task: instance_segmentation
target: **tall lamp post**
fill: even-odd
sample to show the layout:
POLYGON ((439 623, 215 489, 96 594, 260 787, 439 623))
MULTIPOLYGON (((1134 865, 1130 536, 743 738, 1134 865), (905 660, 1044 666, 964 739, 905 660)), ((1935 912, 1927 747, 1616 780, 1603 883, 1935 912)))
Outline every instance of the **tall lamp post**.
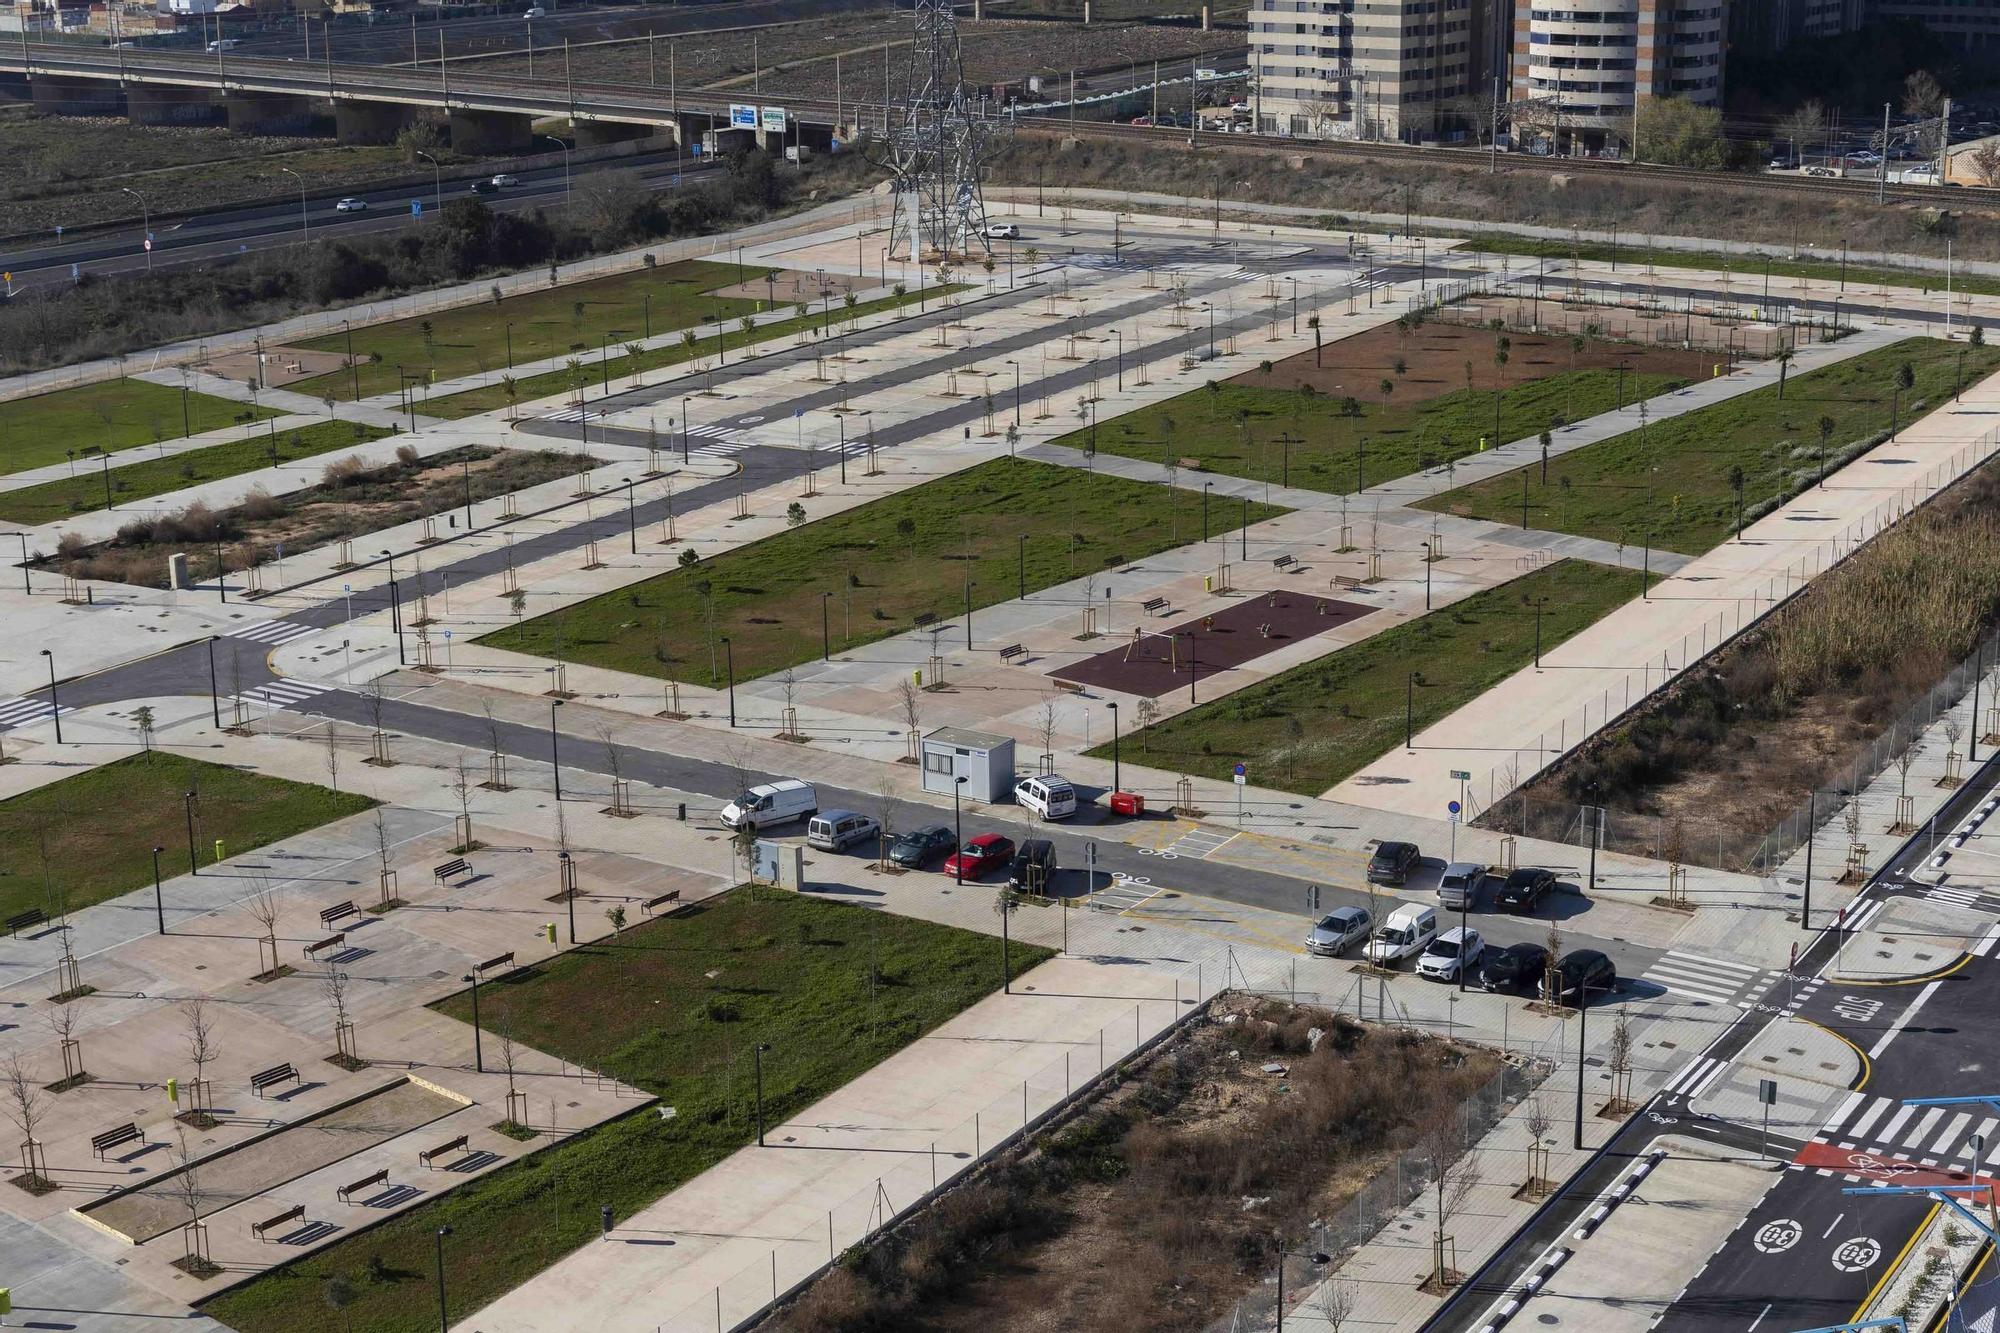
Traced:
POLYGON ((952 860, 956 885, 963 887, 964 851, 962 824, 961 789, 967 780, 966 775, 959 775, 955 778, 953 791, 954 803, 954 824, 955 848, 952 860))
POLYGON ((184 794, 184 807, 188 856, 191 876, 198 876, 198 866, 196 856, 194 826, 194 807, 199 795, 194 791, 189 791, 184 794))
POLYGON ((159 857, 165 849, 161 846, 155 846, 151 849, 152 853, 153 876, 155 883, 157 928, 160 935, 165 935, 163 903, 159 857))
POLYGON ((442 203, 441 186, 441 167, 437 160, 430 154, 421 150, 417 150, 415 155, 429 162, 434 167, 434 208, 441 212, 442 203))
POLYGON ((120 192, 129 194, 140 201, 142 212, 143 247, 146 259, 146 266, 149 273, 152 268, 152 235, 150 229, 150 209, 147 201, 141 193, 129 187, 120 187, 120 192))
POLYGON ((724 637, 720 640, 725 650, 727 680, 729 726, 733 729, 737 726, 734 690, 733 663, 733 647, 730 637, 724 637))
POLYGON ((1421 543, 1425 551, 1424 563, 1425 575, 1425 608, 1427 612, 1432 609, 1432 566, 1435 560, 1433 544, 1428 541, 1421 543))
POLYGON ((763 1087, 761 1069, 761 1055, 771 1049, 770 1044, 760 1042, 753 1045, 753 1060, 755 1071, 755 1093, 757 1136, 757 1145, 761 1147, 765 1146, 765 1126, 763 1104, 763 1087))
POLYGON ((550 723, 551 759, 554 776, 554 797, 559 803, 562 798, 560 782, 560 765, 558 735, 556 723, 556 710, 560 708, 565 701, 561 699, 551 700, 550 723))
POLYGON ((39 654, 48 659, 52 716, 54 721, 56 744, 63 744, 60 718, 61 709, 57 693, 57 679, 55 665, 51 649, 42 649, 39 654))
POLYGON ((475 1072, 483 1072, 483 1061, 482 1038, 478 1004, 478 990, 480 979, 478 972, 474 971, 461 976, 462 982, 469 983, 471 990, 472 1020, 475 1043, 475 1072))
POLYGON ((565 207, 571 203, 572 181, 570 162, 570 147, 565 141, 550 135, 538 135, 537 138, 544 139, 556 144, 563 154, 565 189, 565 207))
POLYGON ((444 1244, 445 1238, 452 1234, 452 1227, 443 1225, 436 1230, 436 1282, 440 1323, 440 1333, 449 1333, 448 1316, 443 1262, 444 1244))
POLYGON ((577 942, 575 919, 576 876, 574 859, 566 849, 558 852, 559 890, 563 896, 567 910, 569 943, 574 946, 577 942))
POLYGON ((305 182, 300 174, 288 168, 279 167, 280 172, 291 176, 298 182, 300 193, 302 240, 310 241, 310 230, 307 206, 307 198, 305 182))
POLYGON ((1278 1259, 1276 1315, 1276 1333, 1283 1333, 1285 1308, 1284 1297, 1284 1261, 1289 1257, 1303 1258, 1318 1268, 1330 1262, 1330 1255, 1320 1252, 1289 1252, 1284 1249, 1281 1241, 1278 1259))
POLYGON ((1107 704, 1110 711, 1113 731, 1114 770, 1113 789, 1114 793, 1122 790, 1121 773, 1119 751, 1118 702, 1112 701, 1107 704))

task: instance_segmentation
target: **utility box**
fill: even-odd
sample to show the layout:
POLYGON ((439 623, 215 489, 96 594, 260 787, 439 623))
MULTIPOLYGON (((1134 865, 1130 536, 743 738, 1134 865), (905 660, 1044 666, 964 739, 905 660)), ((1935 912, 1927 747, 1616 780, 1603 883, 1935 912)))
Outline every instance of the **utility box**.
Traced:
POLYGON ((1012 789, 1015 772, 1013 739, 1007 737, 955 727, 940 727, 921 739, 922 790, 948 796, 958 787, 957 778, 966 777, 961 794, 965 799, 989 803, 1006 800, 1012 789))
POLYGON ((188 556, 184 553, 173 553, 167 557, 167 570, 170 590, 186 590, 190 585, 188 566, 188 556))

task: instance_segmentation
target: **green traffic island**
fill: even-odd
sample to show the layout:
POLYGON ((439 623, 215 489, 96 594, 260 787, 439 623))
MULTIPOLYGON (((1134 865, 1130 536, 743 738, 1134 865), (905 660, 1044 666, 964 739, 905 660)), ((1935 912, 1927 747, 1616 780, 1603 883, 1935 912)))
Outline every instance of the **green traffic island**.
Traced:
POLYGON ((214 577, 217 559, 228 572, 252 572, 253 581, 279 552, 297 557, 334 543, 414 521, 453 513, 460 507, 591 470, 603 461, 575 451, 500 449, 471 445, 424 457, 412 445, 402 445, 391 463, 371 465, 356 457, 327 463, 318 484, 280 496, 256 490, 237 505, 217 510, 198 502, 175 512, 130 520, 109 540, 91 544, 65 533, 55 552, 31 565, 78 579, 105 580, 155 588, 169 586, 168 557, 184 551, 196 576, 214 577))
MULTIPOLYGON (((494 383, 421 402, 421 412, 438 419, 455 419, 506 408, 510 413, 521 403, 567 394, 585 397, 594 390, 603 394, 620 378, 665 367, 692 365, 701 371, 728 364, 730 354, 757 354, 755 349, 778 340, 825 331, 830 345, 845 324, 849 331, 860 318, 954 296, 970 289, 962 283, 911 292, 898 283, 891 295, 861 302, 851 296, 831 309, 797 309, 790 319, 754 322, 747 311, 735 317, 735 323, 698 337, 689 327, 675 343, 647 349, 630 340, 618 345, 566 347, 570 354, 563 368, 523 377, 508 375, 494 383)), ((672 431, 658 436, 663 445, 672 444, 672 431)))
POLYGON ((77 467, 100 468, 103 456, 282 415, 273 410, 134 378, 122 378, 6 401, 0 408, 0 476, 68 462, 77 467))
MULTIPOLYGON (((430 1292, 439 1228, 451 1227, 444 1260, 453 1310, 479 1309, 599 1236, 599 1207, 626 1219, 754 1141, 758 1063, 766 1124, 777 1124, 799 1113, 1001 987, 998 938, 786 891, 745 886, 509 974, 480 987, 480 1017, 491 1062, 494 1033, 577 1066, 599 1070, 656 1098, 622 1117, 581 1131, 535 1123, 550 1146, 202 1302, 202 1313, 244 1333, 421 1333, 437 1321, 430 1292), (353 1298, 337 1310, 322 1295, 336 1287, 353 1298)), ((1053 955, 1051 951, 1015 942, 1011 956, 1017 976, 1053 955)), ((471 996, 461 993, 431 1006, 469 1024, 471 996)), ((547 1105, 537 1094, 527 1113, 547 1105)))
POLYGON ((164 875, 180 874, 192 860, 201 863, 270 845, 373 807, 369 798, 157 750, 110 762, 0 802, 0 919, 40 908, 52 920, 154 884, 155 846, 171 849, 161 862, 164 875))
POLYGON ((35 526, 177 491, 188 487, 298 461, 336 450, 381 439, 396 432, 356 422, 328 421, 263 434, 140 462, 80 471, 75 476, 0 493, 0 519, 35 526))
POLYGON ((1474 455, 1498 443, 1527 438, 1681 387, 1709 373, 1710 356, 1590 337, 1528 334, 1406 316, 1390 324, 1140 408, 1113 421, 1079 429, 1051 441, 1058 446, 1109 453, 1160 465, 1168 474, 1209 473, 1346 495, 1474 455))
POLYGON ((1606 439, 1548 461, 1545 473, 1539 462, 1418 502, 1422 509, 1698 556, 1817 484, 1820 479, 1890 439, 1892 427, 1906 428, 2000 366, 2000 348, 1914 337, 1787 380, 1782 391, 1774 385, 1606 439))
MULTIPOLYGON (((510 651, 704 686, 722 686, 732 665, 736 680, 752 679, 926 625, 944 626, 970 606, 977 610, 1076 579, 1092 579, 1093 601, 1118 588, 1120 569, 1198 537, 1202 495, 1085 470, 1001 457, 814 522, 801 504, 788 530, 706 560, 682 556, 682 568, 486 635, 478 642, 510 651)), ((1259 503, 1215 505, 1217 527, 1263 522, 1288 511, 1259 503)))
MULTIPOLYGON (((1549 651, 1641 592, 1639 572, 1565 559, 1163 720, 1124 735, 1120 752, 1126 762, 1223 781, 1232 779, 1235 764, 1244 763, 1255 784, 1316 797, 1405 742, 1406 732, 1420 732, 1535 661, 1538 630, 1541 653, 1549 651)), ((1087 752, 1109 762, 1113 749, 1107 743, 1087 752)), ((1201 683, 1212 691, 1229 688, 1227 676, 1201 683)))

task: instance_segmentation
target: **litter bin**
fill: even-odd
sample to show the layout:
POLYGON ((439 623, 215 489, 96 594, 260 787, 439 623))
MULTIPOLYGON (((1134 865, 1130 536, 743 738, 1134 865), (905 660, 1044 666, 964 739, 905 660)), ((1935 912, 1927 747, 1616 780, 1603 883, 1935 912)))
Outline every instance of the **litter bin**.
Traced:
POLYGON ((1110 806, 1114 814, 1133 817, 1142 816, 1145 811, 1145 799, 1143 794, 1121 791, 1113 793, 1110 799, 1110 806))

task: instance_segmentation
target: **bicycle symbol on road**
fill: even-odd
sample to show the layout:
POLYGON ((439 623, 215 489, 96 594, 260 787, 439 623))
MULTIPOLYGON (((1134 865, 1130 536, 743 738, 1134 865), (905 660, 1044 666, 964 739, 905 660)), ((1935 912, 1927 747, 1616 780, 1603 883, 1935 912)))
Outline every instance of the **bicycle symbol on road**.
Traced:
POLYGON ((1778 1254, 1790 1249, 1803 1237, 1802 1225, 1794 1219, 1785 1218, 1772 1221, 1758 1230, 1753 1239, 1756 1249, 1765 1254, 1778 1254))
POLYGON ((1659 1112, 1648 1110, 1647 1115, 1652 1121, 1661 1125, 1670 1125, 1678 1123, 1678 1117, 1662 1116, 1659 1112))
POLYGON ((1844 1241, 1834 1250, 1831 1262, 1837 1270, 1847 1273, 1857 1273, 1865 1271, 1871 1267, 1880 1259, 1882 1252, 1881 1245, 1871 1237, 1861 1236, 1844 1241))
POLYGON ((1848 1154, 1848 1161, 1851 1167, 1857 1171, 1874 1172, 1891 1179, 1901 1176, 1915 1174, 1918 1168, 1905 1163, 1884 1161, 1866 1153, 1848 1154))

